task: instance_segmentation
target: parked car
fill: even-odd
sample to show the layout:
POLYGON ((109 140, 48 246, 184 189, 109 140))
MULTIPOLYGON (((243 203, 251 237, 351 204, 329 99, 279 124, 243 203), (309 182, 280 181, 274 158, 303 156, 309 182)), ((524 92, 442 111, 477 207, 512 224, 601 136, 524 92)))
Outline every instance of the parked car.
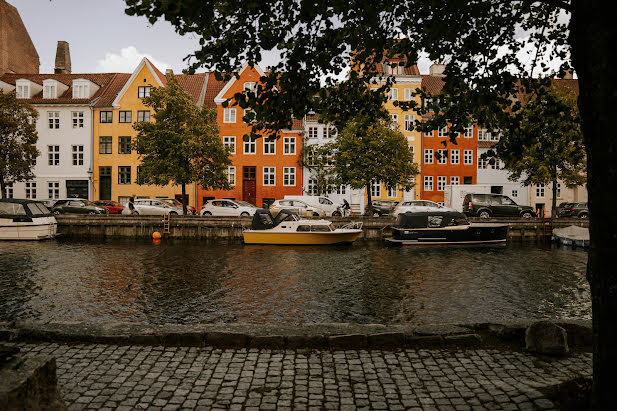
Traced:
MULTIPOLYGON (((158 199, 165 202, 170 205, 172 205, 178 207, 182 210, 183 206, 182 202, 174 198, 156 198, 158 199)), ((189 205, 187 205, 187 211, 191 214, 196 215, 196 208, 189 205)), ((179 214, 183 214, 181 211, 179 214)))
POLYGON ((402 213, 409 212, 415 212, 434 211, 438 210, 443 211, 454 211, 435 202, 428 200, 412 200, 408 201, 404 201, 400 203, 396 206, 392 212, 392 215, 395 217, 402 213))
POLYGON ((109 212, 109 214, 119 214, 123 211, 124 206, 118 202, 110 200, 99 200, 94 202, 94 204, 100 207, 106 208, 109 212))
POLYGON ((522 217, 527 218, 536 217, 536 214, 532 207, 517 204, 507 196, 498 194, 467 194, 463 201, 463 211, 467 216, 487 218, 492 216, 511 217, 522 217))
POLYGON ((328 198, 323 196, 319 196, 303 195, 299 196, 295 195, 285 195, 284 200, 298 200, 318 209, 323 210, 322 217, 323 215, 332 216, 342 216, 342 205, 334 203, 333 201, 328 198))
POLYGON ((103 207, 98 206, 92 202, 86 199, 74 198, 67 199, 61 199, 56 201, 51 210, 52 213, 57 214, 78 213, 76 214, 107 214, 109 213, 107 209, 103 207))
POLYGON ((270 211, 273 216, 277 215, 279 211, 283 209, 292 211, 296 213, 300 216, 325 216, 326 214, 323 209, 314 207, 304 202, 299 200, 284 199, 274 201, 270 207, 270 211))
MULTIPOLYGON (((374 200, 370 203, 372 203, 372 216, 377 217, 384 215, 390 215, 393 211, 395 207, 400 203, 395 200, 374 200)), ((368 209, 365 213, 365 215, 368 215, 368 209)))
POLYGON ((38 200, 42 203, 47 207, 47 209, 51 211, 51 210, 53 206, 56 202, 58 200, 54 199, 48 199, 46 200, 38 200))
POLYGON ((204 204, 200 212, 200 215, 204 216, 253 216, 258 208, 251 204, 243 201, 235 200, 222 199, 220 200, 211 200, 204 204))
MULTIPOLYGON (((183 210, 169 204, 159 199, 136 199, 134 203, 136 214, 141 215, 178 215, 183 213, 183 210)), ((122 214, 131 214, 127 204, 123 209, 122 214)))
POLYGON ((562 207, 558 208, 558 217, 578 217, 584 219, 589 218, 588 202, 577 202, 575 203, 567 203, 562 207))

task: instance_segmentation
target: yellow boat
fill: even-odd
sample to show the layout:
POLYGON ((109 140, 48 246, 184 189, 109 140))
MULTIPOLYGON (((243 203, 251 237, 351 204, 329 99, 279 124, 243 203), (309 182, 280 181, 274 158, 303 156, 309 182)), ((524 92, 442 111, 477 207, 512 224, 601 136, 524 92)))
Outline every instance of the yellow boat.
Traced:
POLYGON ((301 219, 294 213, 288 210, 281 210, 274 219, 267 209, 260 209, 255 212, 251 228, 243 231, 244 244, 306 245, 322 245, 348 243, 353 243, 362 233, 362 223, 352 223, 339 228, 333 227, 332 222, 325 220, 315 220, 301 219))

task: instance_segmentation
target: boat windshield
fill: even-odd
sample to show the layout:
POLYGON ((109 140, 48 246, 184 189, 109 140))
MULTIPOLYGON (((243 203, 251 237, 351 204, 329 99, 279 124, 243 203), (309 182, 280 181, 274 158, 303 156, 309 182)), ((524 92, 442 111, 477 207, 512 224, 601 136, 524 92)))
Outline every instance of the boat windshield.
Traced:
POLYGON ((24 204, 7 202, 3 202, 1 203, 0 204, 0 215, 26 215, 26 211, 23 205, 24 204))
POLYGON ((298 226, 296 231, 301 232, 328 232, 332 231, 331 225, 326 225, 322 224, 314 225, 307 224, 305 225, 300 225, 298 226))
POLYGON ((50 215, 50 213, 48 209, 42 203, 38 203, 32 202, 34 203, 27 203, 27 206, 29 210, 32 215, 50 215))

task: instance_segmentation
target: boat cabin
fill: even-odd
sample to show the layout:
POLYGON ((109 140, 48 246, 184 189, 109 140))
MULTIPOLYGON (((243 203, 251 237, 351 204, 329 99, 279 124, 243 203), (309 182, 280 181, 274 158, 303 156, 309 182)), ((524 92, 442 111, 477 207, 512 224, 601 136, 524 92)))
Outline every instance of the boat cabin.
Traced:
POLYGON ((459 212, 451 211, 429 211, 427 212, 408 212, 397 215, 398 216, 394 227, 410 229, 433 228, 440 228, 452 226, 457 226, 468 225, 470 224, 465 215, 459 212))
POLYGON ((51 214, 45 205, 41 202, 25 199, 0 199, 0 219, 9 219, 15 222, 32 222, 32 218, 47 217, 51 216, 51 214))

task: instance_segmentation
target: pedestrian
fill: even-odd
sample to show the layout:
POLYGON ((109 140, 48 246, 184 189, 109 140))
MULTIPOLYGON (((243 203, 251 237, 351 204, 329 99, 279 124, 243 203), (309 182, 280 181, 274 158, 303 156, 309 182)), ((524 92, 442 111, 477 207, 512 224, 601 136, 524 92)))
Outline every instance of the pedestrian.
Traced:
POLYGON ((129 199, 128 206, 130 211, 130 215, 132 215, 136 212, 134 204, 136 195, 134 194, 133 193, 129 199))
POLYGON ((346 199, 343 199, 343 207, 342 205, 343 211, 343 215, 346 216, 349 214, 349 210, 351 209, 350 205, 346 199))

